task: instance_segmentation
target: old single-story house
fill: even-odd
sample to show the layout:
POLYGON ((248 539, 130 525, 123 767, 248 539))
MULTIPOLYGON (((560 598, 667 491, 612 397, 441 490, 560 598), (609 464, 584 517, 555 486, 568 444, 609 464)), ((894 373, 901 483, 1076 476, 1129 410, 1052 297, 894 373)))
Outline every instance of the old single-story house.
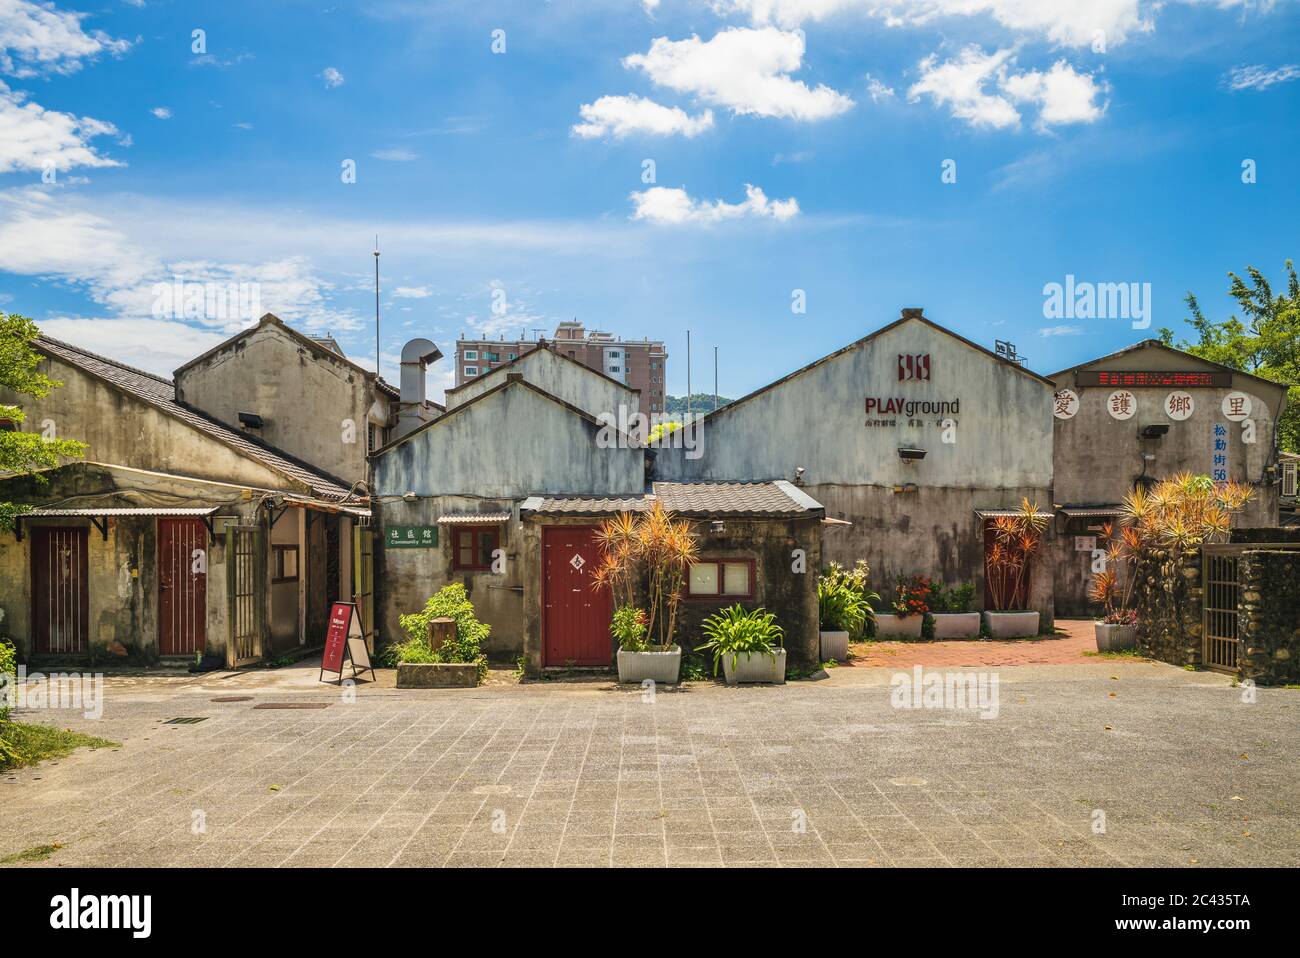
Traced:
POLYGON ((1285 462, 1276 449, 1276 425, 1287 402, 1287 387, 1180 351, 1155 340, 1146 341, 1049 375, 1054 387, 1054 503, 1056 536, 1051 546, 1051 561, 1056 569, 1056 611, 1063 616, 1088 615, 1096 606, 1087 597, 1100 534, 1107 522, 1117 524, 1123 497, 1137 486, 1147 486, 1182 472, 1208 475, 1216 481, 1234 480, 1251 486, 1255 495, 1237 521, 1241 527, 1278 527, 1281 495, 1285 495, 1285 462))

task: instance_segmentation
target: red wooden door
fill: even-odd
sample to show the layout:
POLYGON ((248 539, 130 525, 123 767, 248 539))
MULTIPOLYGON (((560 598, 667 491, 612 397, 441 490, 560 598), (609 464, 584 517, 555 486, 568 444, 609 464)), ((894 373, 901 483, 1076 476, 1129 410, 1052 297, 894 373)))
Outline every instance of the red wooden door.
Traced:
POLYGON ((79 654, 87 651, 88 621, 89 616, 88 589, 87 529, 70 527, 37 527, 32 529, 33 630, 36 652, 51 654, 79 654))
POLYGON ((611 598, 607 589, 595 590, 591 589, 591 579, 600 558, 599 548, 593 537, 595 530, 588 527, 556 527, 543 529, 543 664, 549 666, 608 666, 612 659, 612 642, 609 630, 612 618, 611 598))
POLYGON ((190 655, 204 651, 206 636, 207 529, 202 520, 191 518, 159 518, 158 565, 160 600, 159 634, 161 655, 190 655))

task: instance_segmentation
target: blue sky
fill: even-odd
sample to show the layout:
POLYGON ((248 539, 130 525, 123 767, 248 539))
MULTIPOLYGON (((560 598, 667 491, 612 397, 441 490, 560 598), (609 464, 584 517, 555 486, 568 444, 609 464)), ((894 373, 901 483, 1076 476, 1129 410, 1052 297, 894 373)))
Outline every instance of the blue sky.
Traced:
POLYGON ((693 330, 698 387, 711 388, 712 345, 721 346, 721 392, 739 396, 886 323, 908 305, 984 345, 1010 338, 1038 372, 1050 372, 1180 325, 1189 288, 1213 315, 1227 315, 1226 272, 1255 264, 1276 278, 1300 240, 1300 20, 1294 3, 1007 0, 556 0, 549 2, 137 2, 59 3, 0 0, 0 306, 35 317, 53 334, 164 373, 248 323, 232 311, 187 316, 158 311, 158 282, 257 282, 260 306, 311 332, 332 332, 356 359, 373 365, 373 239, 383 247, 383 371, 391 378, 402 342, 423 334, 449 350, 459 332, 511 335, 576 317, 592 327, 669 343, 669 392, 685 391, 685 330, 693 330), (1151 284, 1151 329, 1135 330, 1127 318, 1048 318, 1043 288, 1070 275, 1080 282, 1151 284), (1254 160, 1255 183, 1243 183, 1243 161, 1254 160), (504 291, 505 312, 492 312, 495 288, 504 291), (801 289, 807 312, 791 311, 801 289))

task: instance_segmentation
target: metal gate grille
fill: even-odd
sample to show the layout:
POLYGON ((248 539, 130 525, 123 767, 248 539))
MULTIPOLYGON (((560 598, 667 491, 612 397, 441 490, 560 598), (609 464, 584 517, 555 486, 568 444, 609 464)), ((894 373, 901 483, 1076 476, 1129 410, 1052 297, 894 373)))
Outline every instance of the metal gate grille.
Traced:
POLYGON ((88 548, 88 533, 84 527, 38 527, 32 530, 33 618, 36 652, 52 654, 81 654, 86 652, 89 627, 88 548))
POLYGON ((229 665, 235 668, 261 659, 265 614, 266 585, 261 530, 257 527, 233 527, 227 527, 226 537, 227 572, 230 626, 229 665))
POLYGON ((354 560, 353 564, 354 584, 354 600, 360 616, 361 626, 369 652, 374 653, 377 634, 374 622, 374 532, 370 526, 358 526, 353 529, 354 560))
POLYGON ((1237 668, 1238 640, 1239 555, 1214 552, 1207 548, 1204 554, 1204 607, 1203 622, 1204 644, 1204 665, 1213 670, 1235 672, 1237 668))

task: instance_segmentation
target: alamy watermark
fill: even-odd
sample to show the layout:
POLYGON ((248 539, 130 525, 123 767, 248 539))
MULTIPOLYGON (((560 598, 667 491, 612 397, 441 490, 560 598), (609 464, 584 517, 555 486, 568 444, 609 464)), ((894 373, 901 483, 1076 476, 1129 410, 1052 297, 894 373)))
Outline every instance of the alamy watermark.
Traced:
POLYGON ((152 312, 153 318, 180 320, 191 319, 226 322, 258 320, 261 316, 260 282, 202 282, 186 281, 181 275, 174 275, 172 283, 156 283, 152 290, 154 298, 152 312))
POLYGON ((1151 326, 1151 283, 1124 282, 1110 283, 1077 282, 1074 274, 1067 274, 1064 283, 1050 282, 1043 287, 1044 304, 1042 313, 1046 319, 1129 319, 1133 329, 1145 329, 1151 326))
POLYGON ((16 674, 0 674, 0 706, 21 709, 81 709, 84 719, 99 720, 103 713, 103 673, 54 673, 28 672, 25 665, 18 665, 16 674))
POLYGON ((602 425, 596 437, 597 447, 603 449, 640 448, 650 445, 656 448, 679 448, 685 450, 685 458, 692 460, 699 459, 703 454, 703 416, 699 414, 686 415, 680 422, 663 414, 648 415, 625 405, 620 405, 617 413, 601 411, 596 418, 602 425))
POLYGON ((890 700, 893 707, 903 709, 975 710, 981 719, 997 719, 1000 710, 999 691, 999 678, 996 673, 974 672, 923 672, 922 666, 916 665, 911 673, 899 672, 892 675, 890 700))

